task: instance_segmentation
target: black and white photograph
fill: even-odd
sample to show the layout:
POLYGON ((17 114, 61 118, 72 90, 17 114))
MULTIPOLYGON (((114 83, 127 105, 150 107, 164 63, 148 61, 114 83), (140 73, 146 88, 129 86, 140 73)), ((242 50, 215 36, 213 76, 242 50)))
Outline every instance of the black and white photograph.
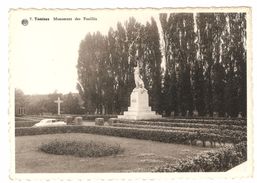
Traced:
POLYGON ((148 8, 130 9, 82 9, 78 10, 66 9, 12 9, 9 13, 9 68, 11 105, 9 110, 10 120, 10 133, 12 146, 12 177, 42 175, 70 177, 75 173, 82 176, 106 173, 114 173, 133 177, 142 175, 179 177, 196 176, 239 177, 252 175, 253 167, 251 89, 251 79, 249 75, 251 71, 251 8, 243 7, 227 8, 168 8, 152 9, 148 8))

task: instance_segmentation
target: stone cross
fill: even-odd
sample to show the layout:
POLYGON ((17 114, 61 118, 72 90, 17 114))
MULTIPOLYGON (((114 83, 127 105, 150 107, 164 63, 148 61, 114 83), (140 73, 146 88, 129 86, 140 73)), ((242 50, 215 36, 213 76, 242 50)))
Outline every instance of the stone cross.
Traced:
POLYGON ((58 115, 60 115, 60 104, 64 101, 60 100, 59 96, 58 99, 55 101, 54 102, 58 104, 58 115))

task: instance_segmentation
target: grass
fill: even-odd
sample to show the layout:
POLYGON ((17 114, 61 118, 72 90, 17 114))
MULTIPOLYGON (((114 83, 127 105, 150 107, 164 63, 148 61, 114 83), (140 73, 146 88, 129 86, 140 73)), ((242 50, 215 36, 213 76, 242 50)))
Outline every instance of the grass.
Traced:
POLYGON ((55 140, 48 143, 43 144, 38 148, 42 151, 46 153, 60 155, 72 155, 80 157, 100 157, 114 155, 124 152, 124 149, 119 146, 121 145, 115 144, 109 144, 101 142, 91 141, 77 141, 75 140, 71 141, 63 140, 59 140, 55 139, 55 140))
POLYGON ((210 148, 204 148, 202 147, 185 145, 164 143, 146 140, 142 140, 125 138, 90 134, 73 133, 66 134, 54 134, 30 136, 21 136, 15 137, 15 149, 16 153, 15 158, 16 173, 77 173, 100 172, 147 172, 151 171, 153 167, 159 166, 165 163, 175 164, 180 159, 188 157, 192 157, 201 152, 210 150, 210 148), (86 141, 86 142, 95 141, 107 144, 118 144, 126 150, 123 153, 112 156, 105 156, 96 158, 92 157, 82 157, 70 155, 63 155, 63 156, 52 154, 48 154, 38 150, 41 144, 46 144, 54 141, 55 139, 61 142, 66 141, 77 141, 81 142, 86 141))

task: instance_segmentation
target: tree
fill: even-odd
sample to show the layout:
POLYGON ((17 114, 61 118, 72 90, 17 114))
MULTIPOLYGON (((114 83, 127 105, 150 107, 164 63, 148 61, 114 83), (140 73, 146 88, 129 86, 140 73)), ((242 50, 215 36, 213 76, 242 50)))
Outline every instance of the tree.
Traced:
POLYGON ((173 32, 177 31, 176 30, 175 25, 176 23, 175 18, 175 14, 170 14, 169 19, 167 15, 168 14, 160 14, 160 15, 159 19, 161 24, 164 43, 164 48, 163 53, 164 51, 165 69, 165 74, 163 80, 162 95, 163 97, 161 103, 164 106, 168 106, 162 110, 169 116, 171 111, 173 111, 177 112, 177 107, 178 103, 177 98, 177 78, 175 57, 174 53, 176 49, 176 45, 177 39, 174 35, 173 32))
POLYGON ((62 107, 64 113, 67 114, 82 114, 83 112, 79 103, 79 100, 77 96, 71 93, 68 94, 63 96, 63 100, 62 107))
POLYGON ((150 101, 150 105, 159 113, 165 112, 166 115, 170 115, 172 111, 183 116, 187 114, 191 115, 193 110, 197 110, 200 115, 207 115, 212 116, 214 112, 218 112, 220 117, 226 114, 230 116, 237 116, 239 112, 246 117, 246 13, 172 13, 171 14, 161 13, 159 17, 164 45, 161 46, 158 28, 156 21, 151 17, 151 21, 144 24, 137 22, 135 18, 131 17, 124 25, 118 21, 116 29, 110 28, 107 36, 103 36, 99 32, 87 35, 81 42, 79 50, 78 67, 78 82, 77 87, 85 106, 86 111, 90 113, 116 113, 118 114, 127 109, 129 102, 129 97, 131 92, 135 86, 133 77, 134 67, 139 64, 141 74, 146 88, 149 92, 150 101), (164 58, 162 64, 162 55, 164 58), (164 63, 164 67, 160 66, 164 63))
POLYGON ((38 115, 42 114, 43 113, 47 113, 48 111, 46 107, 47 105, 48 100, 48 96, 46 95, 27 95, 28 104, 26 108, 27 114, 38 115))
POLYGON ((213 97, 213 107, 214 111, 218 112, 219 116, 224 116, 224 110, 225 112, 224 103, 224 91, 225 85, 224 81, 225 75, 225 71, 221 63, 217 62, 212 66, 212 79, 213 97))
POLYGON ((15 87, 15 116, 23 114, 25 114, 25 106, 27 105, 27 101, 26 97, 21 89, 16 89, 15 87), (24 111, 21 111, 22 110, 24 111))
POLYGON ((211 68, 212 91, 213 101, 213 110, 218 113, 219 116, 224 116, 225 112, 224 104, 224 98, 225 78, 225 69, 222 63, 223 63, 222 56, 222 39, 223 37, 226 24, 226 18, 224 13, 215 13, 214 16, 214 21, 212 26, 213 32, 213 62, 214 62, 211 68))
MULTIPOLYGON (((112 71, 118 74, 116 74, 117 82, 117 96, 118 104, 119 104, 117 113, 120 113, 127 109, 129 105, 129 97, 132 90, 132 86, 133 82, 132 78, 133 68, 133 64, 129 59, 129 53, 128 47, 129 49, 129 43, 127 39, 127 33, 125 27, 124 28, 120 22, 117 23, 116 38, 116 47, 117 61, 117 65, 116 70, 112 71)), ((132 18, 131 21, 135 21, 132 18)), ((130 25, 133 26, 133 24, 130 25)))
POLYGON ((144 69, 142 69, 142 73, 144 82, 145 82, 145 86, 148 90, 149 92, 150 104, 153 108, 155 110, 160 113, 161 113, 161 103, 160 105, 161 97, 161 82, 162 78, 161 74, 161 67, 162 57, 160 49, 160 41, 158 29, 156 22, 153 17, 152 19, 151 17, 151 23, 147 22, 145 27, 144 28, 144 33, 142 36, 143 54, 142 64, 144 69))
POLYGON ((98 32, 91 35, 92 34, 87 34, 84 40, 81 41, 79 52, 78 65, 77 63, 78 81, 77 88, 81 96, 84 101, 84 106, 86 110, 90 113, 95 113, 93 112, 101 113, 104 107, 103 103, 104 87, 104 77, 106 76, 105 63, 108 58, 107 49, 106 51, 107 42, 106 38, 98 32))
POLYGON ((176 76, 176 80, 174 77, 173 79, 176 85, 170 92, 176 92, 176 94, 169 95, 171 101, 177 101, 175 109, 176 113, 180 113, 183 115, 185 115, 187 111, 192 112, 193 108, 193 101, 191 81, 191 63, 194 62, 196 53, 195 49, 194 40, 194 36, 193 14, 187 14, 185 13, 181 14, 171 13, 167 21, 167 14, 160 14, 160 22, 161 22, 164 41, 164 52, 166 64, 166 68, 170 76, 176 76), (172 98, 176 96, 176 99, 172 98))
POLYGON ((95 75, 96 68, 96 64, 95 60, 92 60, 95 58, 94 51, 94 45, 93 43, 94 39, 93 37, 90 33, 86 35, 85 39, 81 41, 79 49, 79 54, 77 67, 78 77, 77 89, 78 89, 80 95, 84 102, 84 106, 86 111, 90 113, 94 113, 96 107, 95 102, 94 100, 96 96, 94 84, 96 83, 96 73, 95 75))
MULTIPOLYGON (((57 103, 54 102, 58 99, 59 96, 61 100, 62 99, 62 95, 61 93, 57 93, 57 91, 54 91, 56 92, 47 95, 47 98, 45 102, 43 102, 44 104, 44 108, 45 108, 47 113, 56 114, 58 113, 57 103)), ((61 107, 61 112, 63 112, 63 110, 61 107)))
POLYGON ((225 91, 226 99, 226 110, 229 116, 233 116, 233 117, 237 116, 239 112, 244 116, 246 116, 247 98, 246 85, 247 87, 246 68, 246 13, 227 13, 226 16, 226 27, 223 38, 224 42, 222 46, 223 52, 222 56, 226 73, 226 93, 225 91))
POLYGON ((204 75, 205 85, 204 83, 205 92, 204 90, 205 108, 205 113, 208 115, 212 116, 213 114, 213 92, 211 75, 211 71, 213 63, 213 42, 214 44, 213 37, 214 39, 213 32, 213 27, 215 17, 213 13, 199 13, 197 20, 197 26, 199 30, 200 42, 199 40, 200 48, 200 52, 201 56, 200 56, 203 61, 204 75))
POLYGON ((204 94, 204 83, 205 85, 204 77, 203 73, 204 75, 203 65, 201 60, 196 60, 196 61, 193 66, 192 71, 192 82, 193 90, 194 106, 195 110, 197 110, 200 116, 206 115, 205 114, 205 109, 204 94))

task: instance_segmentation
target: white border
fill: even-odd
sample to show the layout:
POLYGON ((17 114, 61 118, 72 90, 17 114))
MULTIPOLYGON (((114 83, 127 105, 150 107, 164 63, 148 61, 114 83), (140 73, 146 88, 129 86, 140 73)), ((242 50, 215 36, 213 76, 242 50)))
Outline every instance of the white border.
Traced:
MULTIPOLYGON (((8 82, 8 75, 7 71, 8 65, 8 48, 7 46, 8 42, 7 37, 8 33, 7 24, 8 15, 7 13, 9 8, 100 8, 131 7, 132 8, 139 7, 190 7, 188 6, 194 7, 225 6, 251 6, 253 13, 253 21, 256 20, 256 6, 253 1, 232 0, 226 1, 225 0, 212 2, 206 0, 204 1, 200 0, 196 2, 188 1, 174 1, 176 2, 168 1, 156 1, 154 2, 134 0, 130 1, 102 1, 97 0, 84 2, 80 0, 74 1, 63 1, 55 0, 39 1, 27 0, 22 1, 16 0, 17 1, 12 0, 5 2, 7 3, 1 6, 1 23, 3 23, 0 30, 5 32, 1 34, 1 53, 3 52, 5 54, 0 54, 1 58, 0 74, 1 87, 0 104, 1 108, 0 113, 2 118, 1 123, 0 133, 1 150, 1 174, 0 178, 5 182, 10 181, 8 177, 9 175, 9 156, 10 154, 8 140, 8 127, 7 123, 8 119, 8 88, 7 90, 8 82)), ((256 61, 253 59, 252 72, 256 73, 256 61)), ((256 100, 256 88, 253 84, 253 96, 256 100)), ((253 22, 253 40, 256 28, 256 24, 257 23, 253 22)), ((248 179, 243 181, 252 182, 255 179, 248 179)), ((253 73, 253 82, 256 78, 256 74, 253 73)), ((253 58, 255 59, 256 52, 253 52, 253 58)), ((253 115, 256 114, 256 109, 254 109, 253 115)), ((254 134, 254 139, 256 139, 256 134, 254 134)), ((221 182, 226 181, 223 178, 221 182)), ((252 42, 254 47, 255 41, 252 42)), ((256 176, 256 169, 254 169, 255 174, 256 176)), ((229 182, 234 180, 226 180, 229 182)), ((242 182, 242 180, 238 180, 238 182, 242 182)), ((256 50, 253 46, 253 51, 256 50)), ((255 146, 256 148, 256 144, 254 140, 255 146)), ((256 158, 256 152, 255 155, 256 158)))

